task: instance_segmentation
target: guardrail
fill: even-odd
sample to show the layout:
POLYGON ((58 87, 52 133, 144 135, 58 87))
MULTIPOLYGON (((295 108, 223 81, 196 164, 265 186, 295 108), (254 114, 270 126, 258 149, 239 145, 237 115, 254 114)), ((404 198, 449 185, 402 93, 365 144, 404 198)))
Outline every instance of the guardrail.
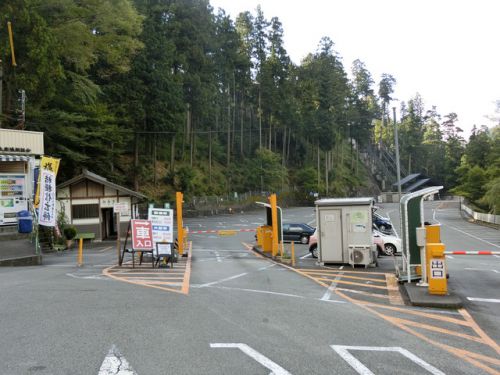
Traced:
POLYGON ((481 213, 473 211, 470 207, 466 206, 462 201, 460 205, 461 210, 468 214, 471 217, 475 220, 489 223, 498 225, 499 223, 500 225, 500 215, 495 215, 491 214, 481 213))

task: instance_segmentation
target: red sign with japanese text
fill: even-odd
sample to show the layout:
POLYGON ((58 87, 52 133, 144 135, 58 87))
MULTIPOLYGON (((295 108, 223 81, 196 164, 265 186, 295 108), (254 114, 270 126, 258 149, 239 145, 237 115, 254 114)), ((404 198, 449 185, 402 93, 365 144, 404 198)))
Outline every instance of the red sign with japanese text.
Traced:
POLYGON ((153 249, 153 241, 152 226, 151 221, 134 219, 131 220, 132 238, 132 248, 135 250, 149 250, 153 249))

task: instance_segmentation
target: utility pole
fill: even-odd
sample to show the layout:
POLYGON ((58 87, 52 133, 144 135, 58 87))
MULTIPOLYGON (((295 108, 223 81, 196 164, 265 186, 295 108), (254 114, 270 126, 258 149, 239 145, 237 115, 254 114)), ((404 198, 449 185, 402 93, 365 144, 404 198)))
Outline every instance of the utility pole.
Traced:
POLYGON ((396 107, 393 107, 393 117, 394 131, 395 143, 396 159, 397 177, 397 181, 398 191, 399 201, 401 201, 401 187, 400 180, 401 182, 400 169, 399 148, 398 131, 396 123, 396 107))

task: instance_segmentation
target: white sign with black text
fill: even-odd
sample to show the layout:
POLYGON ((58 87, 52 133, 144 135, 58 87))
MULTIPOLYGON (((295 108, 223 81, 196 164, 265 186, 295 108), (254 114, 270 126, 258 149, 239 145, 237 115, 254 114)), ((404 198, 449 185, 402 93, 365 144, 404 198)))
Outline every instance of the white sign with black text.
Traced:
POLYGON ((154 208, 150 207, 148 213, 148 218, 152 223, 153 237, 153 241, 156 245, 157 242, 173 242, 173 209, 166 209, 154 208))

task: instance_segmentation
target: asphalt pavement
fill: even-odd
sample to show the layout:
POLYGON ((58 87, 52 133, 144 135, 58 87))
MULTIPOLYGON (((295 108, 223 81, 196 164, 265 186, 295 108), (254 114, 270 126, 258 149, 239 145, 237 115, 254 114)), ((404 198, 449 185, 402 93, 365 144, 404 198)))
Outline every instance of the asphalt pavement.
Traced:
MULTIPOLYGON (((190 234, 192 253, 181 268, 137 269, 134 274, 118 272, 113 279, 105 273, 116 265, 116 250, 111 243, 85 250, 83 267, 76 267, 76 250, 45 256, 43 266, 0 269, 0 374, 235 374, 395 374, 484 374, 499 370, 499 358, 494 345, 486 340, 463 312, 451 310, 421 309, 391 304, 389 299, 379 297, 384 303, 358 299, 360 290, 342 291, 332 282, 346 276, 343 269, 323 269, 321 273, 330 273, 334 276, 312 277, 301 271, 284 267, 251 251, 255 233, 246 231, 264 223, 265 210, 184 220, 190 230, 239 230, 232 235, 221 236, 214 233, 190 234), (165 283, 188 285, 187 289, 156 288, 165 283), (319 279, 332 280, 327 285, 319 279)), ((284 209, 285 220, 314 223, 313 208, 284 209)), ((478 322, 487 334, 495 336, 495 327, 478 322)), ((365 284, 383 283, 375 273, 365 284)), ((485 310, 484 315, 494 323, 496 318, 488 316, 496 310, 485 310)), ((359 275, 352 273, 349 280, 359 281, 359 275)), ((307 245, 298 248, 307 256, 307 245)))

